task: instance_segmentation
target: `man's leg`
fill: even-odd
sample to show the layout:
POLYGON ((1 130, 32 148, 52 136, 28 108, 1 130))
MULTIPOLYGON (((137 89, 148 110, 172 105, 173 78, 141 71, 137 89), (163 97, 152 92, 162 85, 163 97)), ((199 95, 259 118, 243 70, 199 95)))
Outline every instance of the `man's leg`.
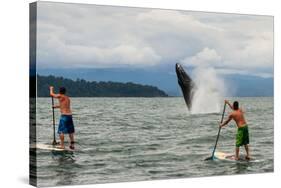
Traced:
POLYGON ((239 158, 239 147, 236 147, 235 154, 235 160, 238 160, 239 158))
POLYGON ((246 155, 246 159, 249 160, 250 159, 249 148, 248 144, 245 145, 246 155))
POLYGON ((60 143, 61 141, 60 146, 62 148, 66 147, 64 145, 64 134, 62 132, 59 136, 60 138, 60 143))
POLYGON ((70 142, 70 148, 73 149, 74 149, 74 133, 70 133, 72 134, 69 134, 70 142))

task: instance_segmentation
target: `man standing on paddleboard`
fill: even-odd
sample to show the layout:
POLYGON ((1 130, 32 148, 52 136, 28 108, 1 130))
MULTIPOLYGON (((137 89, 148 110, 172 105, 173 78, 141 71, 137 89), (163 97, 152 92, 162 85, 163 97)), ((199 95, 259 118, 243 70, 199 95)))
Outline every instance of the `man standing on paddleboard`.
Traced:
POLYGON ((59 101, 59 105, 54 105, 53 108, 60 108, 61 115, 59 124, 58 128, 58 132, 60 139, 60 148, 63 149, 65 148, 64 143, 64 134, 69 134, 70 142, 70 149, 74 149, 74 132, 75 132, 70 105, 70 100, 68 96, 64 94, 66 93, 66 89, 64 87, 60 87, 59 90, 59 94, 55 94, 54 91, 54 87, 52 86, 50 86, 50 96, 58 99, 59 101))
POLYGON ((221 128, 226 125, 233 119, 236 123, 238 130, 237 129, 236 141, 235 160, 238 160, 239 158, 239 147, 244 145, 246 152, 246 157, 244 157, 248 160, 250 159, 249 150, 249 135, 248 126, 245 119, 244 114, 244 113, 240 107, 239 109, 239 105, 238 101, 235 101, 232 106, 229 101, 225 100, 225 103, 233 110, 229 115, 227 120, 220 125, 221 128))

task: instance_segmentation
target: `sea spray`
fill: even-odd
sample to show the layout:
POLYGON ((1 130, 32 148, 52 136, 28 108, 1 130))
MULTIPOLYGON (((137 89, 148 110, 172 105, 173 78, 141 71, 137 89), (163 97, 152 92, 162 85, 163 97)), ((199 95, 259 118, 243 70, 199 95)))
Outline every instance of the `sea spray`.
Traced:
POLYGON ((222 78, 220 78, 215 69, 209 66, 198 66, 193 70, 192 75, 193 80, 196 86, 194 93, 193 99, 192 103, 191 114, 215 113, 219 113, 221 105, 225 91, 226 91, 224 82, 222 78))
POLYGON ((192 79, 195 85, 194 92, 192 100, 192 106, 190 110, 191 114, 213 113, 217 113, 220 111, 220 107, 222 103, 222 98, 227 90, 225 87, 224 80, 218 75, 216 69, 213 67, 220 64, 222 57, 218 54, 216 50, 208 47, 206 47, 193 56, 184 58, 182 62, 185 66, 189 66, 194 68, 192 72, 192 79))

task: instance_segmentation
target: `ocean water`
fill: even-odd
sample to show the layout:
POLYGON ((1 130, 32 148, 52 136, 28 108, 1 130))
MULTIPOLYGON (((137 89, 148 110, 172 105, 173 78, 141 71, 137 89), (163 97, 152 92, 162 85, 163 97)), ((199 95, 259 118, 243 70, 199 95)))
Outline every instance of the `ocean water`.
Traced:
MULTIPOLYGON (((185 105, 183 98, 179 97, 172 98, 72 98, 72 105, 73 115, 76 132, 75 136, 76 148, 74 152, 55 152, 37 149, 36 154, 37 180, 38 186, 48 186, 116 182, 148 180, 199 177, 221 175, 273 172, 274 168, 273 158, 274 154, 273 134, 274 129, 273 120, 273 98, 236 98, 246 112, 246 118, 249 126, 250 136, 250 149, 253 160, 249 162, 204 161, 205 158, 210 157, 214 146, 222 113, 204 114, 190 114, 185 105)), ((51 144, 53 139, 51 98, 37 98, 36 137, 38 143, 51 144)), ((232 122, 221 130, 217 151, 234 153, 236 128, 235 124, 232 122)), ((58 123, 60 114, 56 110, 56 123, 58 123)), ((243 147, 240 152, 245 153, 243 147)), ((222 112, 223 102, 220 107, 222 112)))

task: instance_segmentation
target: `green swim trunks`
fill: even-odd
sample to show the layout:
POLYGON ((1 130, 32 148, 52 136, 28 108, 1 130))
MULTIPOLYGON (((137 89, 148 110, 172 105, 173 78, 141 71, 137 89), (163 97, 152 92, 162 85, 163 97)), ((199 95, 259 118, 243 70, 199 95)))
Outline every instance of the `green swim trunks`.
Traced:
POLYGON ((245 126, 238 128, 236 138, 236 147, 238 147, 249 144, 249 133, 247 123, 245 126))

